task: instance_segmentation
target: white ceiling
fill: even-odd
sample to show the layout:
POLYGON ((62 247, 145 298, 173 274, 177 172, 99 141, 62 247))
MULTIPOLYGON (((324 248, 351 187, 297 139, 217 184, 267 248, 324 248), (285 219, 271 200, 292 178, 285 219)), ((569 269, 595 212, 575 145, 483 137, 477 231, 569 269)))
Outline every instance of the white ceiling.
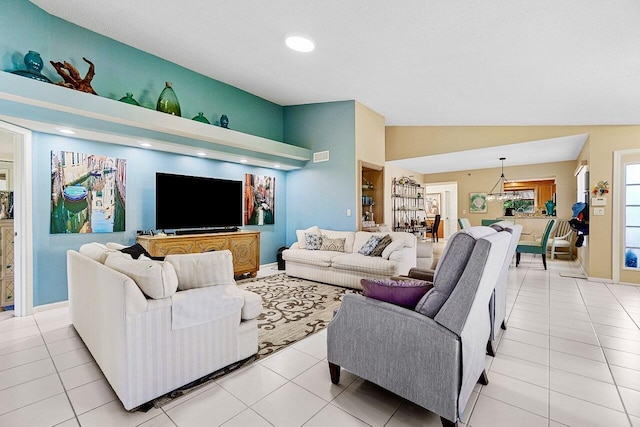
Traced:
POLYGON ((404 0, 400 3, 378 0, 353 0, 349 1, 251 0, 227 2, 206 0, 121 0, 99 1, 73 0, 30 0, 35 4, 59 17, 285 106, 290 105, 355 99, 386 117, 386 125, 561 125, 640 124, 640 2, 635 0, 497 1, 404 0), (293 33, 307 34, 317 43, 315 52, 304 54, 287 50, 283 38, 293 33))

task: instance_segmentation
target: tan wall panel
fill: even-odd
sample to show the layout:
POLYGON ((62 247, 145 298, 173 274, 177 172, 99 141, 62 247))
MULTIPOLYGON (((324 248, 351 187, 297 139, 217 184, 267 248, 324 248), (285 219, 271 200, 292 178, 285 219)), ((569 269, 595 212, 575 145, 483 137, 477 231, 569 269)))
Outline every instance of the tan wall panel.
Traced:
POLYGON ((360 103, 355 101, 355 111, 356 123, 355 127, 356 153, 356 160, 360 160, 367 163, 383 166, 385 162, 385 118, 379 114, 360 103))

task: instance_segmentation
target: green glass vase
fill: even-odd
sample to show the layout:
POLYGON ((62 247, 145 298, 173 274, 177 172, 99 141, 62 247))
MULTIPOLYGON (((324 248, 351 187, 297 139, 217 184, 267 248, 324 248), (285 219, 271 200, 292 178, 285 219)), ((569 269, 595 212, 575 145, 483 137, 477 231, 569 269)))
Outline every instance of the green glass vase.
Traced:
POLYGON ((120 98, 119 101, 122 102, 137 106, 141 105, 133 98, 133 94, 129 92, 127 92, 125 97, 120 98))
POLYGON ((210 121, 205 117, 203 112, 199 112, 197 116, 193 117, 192 120, 208 124, 210 124, 210 121))
POLYGON ((158 99, 157 104, 156 110, 169 114, 175 115, 181 117, 181 111, 178 99, 172 87, 172 82, 166 82, 166 86, 161 93, 158 99))

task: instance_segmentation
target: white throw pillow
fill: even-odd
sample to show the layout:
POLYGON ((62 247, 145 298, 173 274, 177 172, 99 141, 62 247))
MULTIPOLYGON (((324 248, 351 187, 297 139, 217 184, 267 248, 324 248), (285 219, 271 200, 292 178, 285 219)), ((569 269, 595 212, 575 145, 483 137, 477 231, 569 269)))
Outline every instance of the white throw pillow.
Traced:
POLYGON ((103 264, 108 256, 113 251, 105 245, 101 243, 94 242, 84 244, 79 248, 78 252, 90 258, 103 264))
POLYGON ((173 265, 167 262, 150 260, 135 260, 117 253, 106 257, 105 265, 130 277, 138 286, 144 294, 153 299, 160 299, 172 296, 176 291, 178 287, 178 279, 173 265))
POLYGON ((228 250, 191 254, 181 254, 167 255, 164 261, 173 265, 177 276, 179 291, 210 286, 221 285, 235 285, 233 261, 232 253, 228 250))
POLYGON ((402 240, 394 240, 384 249, 381 256, 385 259, 389 259, 391 253, 397 250, 401 249, 405 247, 405 242, 402 240))
POLYGON ((298 247, 301 249, 306 249, 306 246, 305 233, 321 235, 320 228, 316 226, 312 226, 305 230, 296 230, 296 234, 298 242, 298 247))

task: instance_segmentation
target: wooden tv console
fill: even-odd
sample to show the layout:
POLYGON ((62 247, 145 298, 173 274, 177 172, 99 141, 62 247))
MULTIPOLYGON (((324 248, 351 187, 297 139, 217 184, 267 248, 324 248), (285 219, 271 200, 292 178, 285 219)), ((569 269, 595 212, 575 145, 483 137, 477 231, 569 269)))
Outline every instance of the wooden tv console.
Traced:
POLYGON ((156 236, 138 236, 137 241, 153 256, 164 256, 172 254, 200 253, 212 250, 230 250, 233 256, 234 272, 236 276, 248 273, 255 277, 260 266, 260 232, 241 230, 234 232, 225 232, 205 234, 156 236))

